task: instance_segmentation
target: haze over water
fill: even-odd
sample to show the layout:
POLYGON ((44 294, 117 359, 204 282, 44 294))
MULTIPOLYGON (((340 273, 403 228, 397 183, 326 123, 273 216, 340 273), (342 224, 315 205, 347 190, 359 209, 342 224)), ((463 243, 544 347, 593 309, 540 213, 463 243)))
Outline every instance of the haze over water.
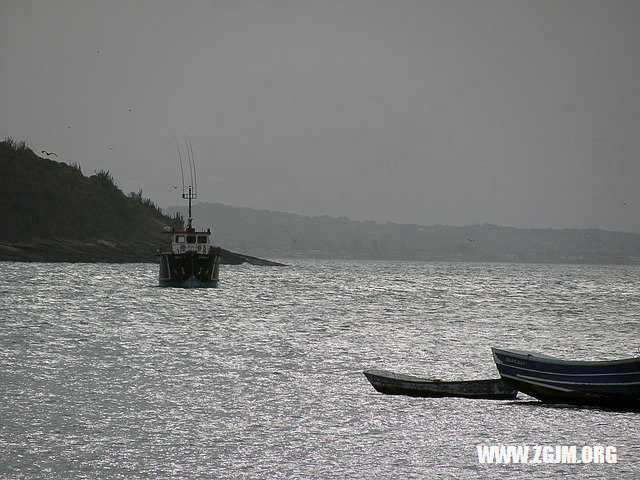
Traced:
POLYGON ((486 223, 527 228, 595 228, 640 233, 640 134, 640 65, 640 3, 636 0, 591 1, 489 0, 460 1, 426 0, 381 1, 369 0, 195 0, 180 3, 139 0, 104 2, 2 0, 0 20, 0 63, 5 66, 0 94, 0 135, 26 141, 36 151, 56 152, 54 160, 79 164, 85 173, 108 169, 125 193, 140 191, 163 207, 178 201, 174 188, 181 180, 174 136, 191 135, 198 167, 199 201, 295 213, 399 223, 469 225, 486 223))
POLYGON ((2 263, 0 286, 0 478, 168 478, 208 479, 283 478, 330 479, 429 478, 634 478, 640 473, 639 420, 638 413, 545 406, 520 393, 518 401, 421 399, 377 394, 361 373, 365 368, 379 368, 445 379, 497 377, 490 346, 523 348, 572 359, 608 359, 637 355, 640 314, 640 268, 633 266, 599 266, 317 261, 290 260, 285 268, 222 267, 220 289, 186 290, 157 288, 157 265, 55 264, 2 263), (479 465, 475 448, 478 444, 615 445, 619 451, 617 465, 479 465))

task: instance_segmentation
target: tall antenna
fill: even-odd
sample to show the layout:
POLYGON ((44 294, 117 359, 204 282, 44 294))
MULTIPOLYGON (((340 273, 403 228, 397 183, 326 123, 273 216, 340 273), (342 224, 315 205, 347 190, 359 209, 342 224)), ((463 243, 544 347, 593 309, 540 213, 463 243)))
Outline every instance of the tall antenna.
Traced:
POLYGON ((191 184, 189 185, 187 194, 184 193, 184 186, 182 197, 188 200, 188 221, 187 230, 193 230, 192 223, 193 218, 192 213, 192 200, 197 198, 196 176, 195 169, 195 162, 193 158, 193 152, 191 147, 190 149, 190 138, 188 142, 186 134, 184 136, 185 146, 187 153, 189 164, 191 184))
POLYGON ((182 185, 182 196, 184 199, 185 195, 185 190, 184 177, 183 164, 181 159, 181 155, 178 143, 177 136, 174 136, 178 152, 179 159, 181 171, 182 185))
POLYGON ((197 179, 195 163, 195 158, 190 138, 190 134, 188 137, 188 144, 191 154, 191 158, 193 166, 193 171, 194 191, 194 195, 198 196, 197 195, 197 179))
POLYGON ((186 134, 184 136, 185 147, 187 151, 190 173, 190 178, 191 182, 190 185, 195 191, 194 178, 194 168, 192 160, 191 153, 189 149, 189 145, 186 134))

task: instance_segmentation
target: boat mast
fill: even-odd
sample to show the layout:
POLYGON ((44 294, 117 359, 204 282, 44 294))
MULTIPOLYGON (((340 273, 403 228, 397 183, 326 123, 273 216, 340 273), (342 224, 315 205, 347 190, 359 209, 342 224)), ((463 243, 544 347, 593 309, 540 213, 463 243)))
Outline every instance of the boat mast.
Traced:
POLYGON ((193 199, 197 198, 196 193, 192 190, 192 186, 190 184, 188 188, 188 193, 186 194, 183 193, 182 196, 184 199, 188 199, 188 221, 187 230, 189 231, 193 230, 192 223, 193 218, 192 215, 192 199, 193 199))

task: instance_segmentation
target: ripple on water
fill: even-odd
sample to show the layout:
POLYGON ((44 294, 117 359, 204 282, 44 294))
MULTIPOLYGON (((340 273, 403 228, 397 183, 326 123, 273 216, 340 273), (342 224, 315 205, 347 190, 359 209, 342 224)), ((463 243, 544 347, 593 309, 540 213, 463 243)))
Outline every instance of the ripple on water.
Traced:
POLYGON ((376 394, 361 373, 364 368, 381 368, 446 379, 496 376, 489 347, 500 346, 540 351, 568 358, 613 358, 637 354, 640 313, 639 267, 386 262, 290 261, 284 268, 223 267, 221 288, 204 290, 163 289, 155 287, 156 265, 2 263, 4 276, 0 280, 0 317, 4 325, 0 337, 0 407, 1 429, 0 477, 126 478, 474 478, 504 474, 511 478, 546 478, 566 474, 579 479, 609 477, 630 478, 639 471, 638 414, 592 409, 545 407, 523 395, 519 401, 494 402, 459 399, 417 399, 376 394), (590 444, 594 442, 619 446, 619 464, 602 466, 516 466, 493 468, 477 464, 476 444, 590 444))

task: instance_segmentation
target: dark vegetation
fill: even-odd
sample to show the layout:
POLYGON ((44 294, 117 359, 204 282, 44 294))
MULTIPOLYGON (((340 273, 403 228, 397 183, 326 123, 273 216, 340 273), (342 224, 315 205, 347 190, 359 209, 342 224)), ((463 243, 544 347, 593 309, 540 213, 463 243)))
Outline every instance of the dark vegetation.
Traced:
POLYGON ((152 201, 142 197, 142 192, 126 195, 119 189, 108 171, 101 170, 87 178, 77 166, 38 157, 24 142, 17 142, 9 138, 0 143, 0 217, 3 226, 0 232, 0 240, 5 248, 0 249, 0 259, 23 260, 55 260, 150 261, 162 239, 162 230, 165 225, 178 227, 183 223, 180 216, 166 217, 152 201))
POLYGON ((3 226, 0 235, 2 239, 12 241, 27 241, 36 238, 52 239, 61 237, 79 240, 101 239, 106 240, 151 240, 157 238, 164 225, 180 226, 183 220, 180 216, 173 218, 166 217, 151 200, 143 198, 141 191, 127 196, 118 188, 109 172, 101 170, 86 178, 79 167, 38 157, 23 142, 18 143, 8 139, 0 144, 0 216, 3 226))
MULTIPOLYGON (((149 199, 143 197, 142 190, 125 195, 118 187, 109 171, 101 170, 88 177, 84 176, 79 166, 54 161, 37 156, 24 141, 17 142, 8 137, 0 146, 0 260, 29 261, 69 261, 152 262, 158 247, 168 239, 162 232, 165 226, 183 228, 183 217, 178 213, 171 217, 167 216, 149 199)), ((236 254, 223 250, 222 263, 260 263, 260 259, 236 254)))
MULTIPOLYGON (((591 263, 640 263, 640 235, 594 229, 521 229, 484 224, 465 227, 406 225, 368 221, 362 222, 326 216, 313 217, 213 204, 196 204, 193 211, 199 226, 211 226, 218 243, 229 249, 250 252, 252 256, 235 254, 223 249, 223 263, 266 263, 256 256, 420 260, 591 263)), ((142 190, 126 195, 119 189, 108 171, 101 170, 88 177, 84 176, 79 166, 42 158, 33 153, 25 143, 6 139, 0 146, 0 260, 47 261, 80 261, 147 262, 152 261, 159 245, 167 240, 162 232, 164 226, 182 227, 184 208, 172 207, 173 216, 167 216, 149 199, 143 197, 142 190)))

